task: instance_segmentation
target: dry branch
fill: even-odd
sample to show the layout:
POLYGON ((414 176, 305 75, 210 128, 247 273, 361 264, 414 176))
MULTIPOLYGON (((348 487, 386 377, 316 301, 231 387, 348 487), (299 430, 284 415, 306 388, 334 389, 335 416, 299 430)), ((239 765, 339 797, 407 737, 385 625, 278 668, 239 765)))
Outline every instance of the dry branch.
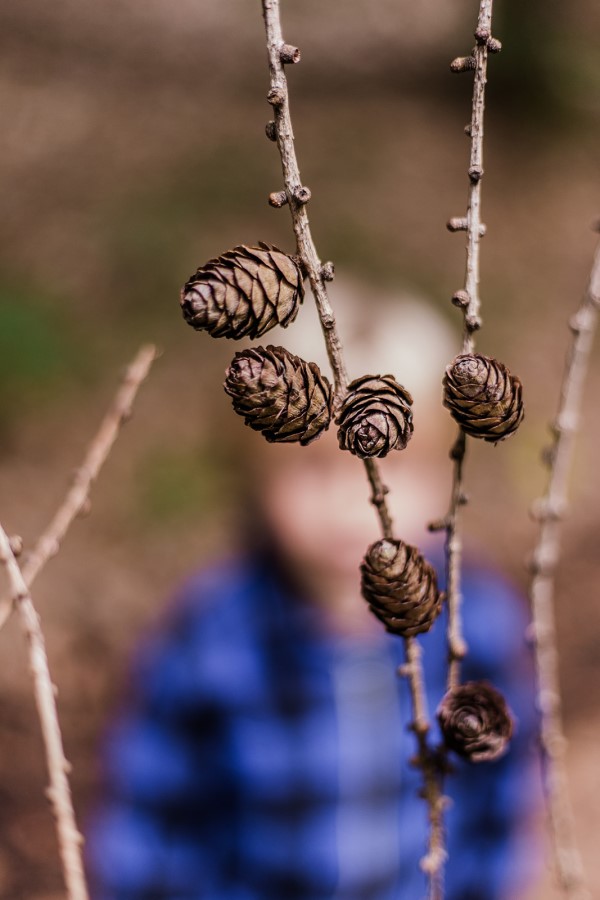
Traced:
POLYGON ((421 657, 421 646, 415 638, 406 638, 405 643, 406 663, 401 668, 401 674, 409 679, 412 695, 413 719, 411 727, 417 737, 418 753, 413 762, 422 770, 424 779, 423 796, 427 804, 429 827, 429 833, 427 853, 421 860, 421 867, 429 879, 429 900, 443 900, 444 894, 443 869, 447 856, 444 823, 444 814, 448 799, 443 795, 442 772, 439 760, 432 751, 428 743, 429 724, 421 657))
MULTIPOLYGON (((131 408, 139 388, 147 376, 151 366, 157 356, 157 350, 153 345, 142 346, 128 367, 113 401, 87 451, 82 464, 76 471, 70 488, 61 505, 23 565, 22 572, 25 583, 29 587, 50 558, 56 554, 71 524, 78 515, 85 511, 88 504, 90 490, 109 454, 123 424, 131 414, 131 408)), ((0 628, 7 622, 13 607, 13 597, 7 596, 0 601, 0 628)))
MULTIPOLYGON (((476 44, 470 56, 457 58, 450 64, 453 72, 474 71, 471 120, 465 131, 470 136, 469 187, 467 212, 465 218, 451 218, 447 224, 449 231, 463 231, 467 233, 465 278, 464 287, 453 295, 452 302, 463 310, 463 355, 474 351, 474 333, 481 327, 479 290, 480 270, 480 241, 486 230, 481 220, 481 190, 484 171, 483 166, 484 115, 488 52, 499 52, 501 45, 491 34, 493 0, 480 0, 478 20, 475 32, 476 44)), ((449 690, 460 684, 460 664, 468 649, 463 637, 461 609, 462 600, 461 583, 462 539, 460 529, 460 511, 467 501, 463 477, 467 438, 461 428, 450 452, 453 468, 451 496, 448 513, 441 523, 432 523, 431 530, 444 530, 446 534, 446 560, 448 623, 447 635, 449 660, 447 686, 449 690)))
POLYGON ((566 358, 557 416, 552 425, 553 445, 543 455, 550 469, 547 487, 544 495, 532 506, 532 514, 539 522, 539 533, 531 564, 530 597, 537 680, 538 703, 541 719, 541 740, 545 792, 558 880, 565 897, 576 900, 590 897, 574 833, 574 825, 565 768, 565 754, 566 742, 563 734, 554 607, 554 578, 560 555, 561 522, 567 506, 568 479, 571 466, 587 368, 597 322, 600 299, 600 247, 596 252, 588 287, 578 310, 569 323, 573 338, 566 358))
MULTIPOLYGON (((276 141, 281 159, 285 191, 272 192, 268 201, 275 207, 289 206, 297 245, 297 253, 308 277, 315 300, 334 378, 334 409, 338 408, 346 393, 348 381, 341 340, 337 330, 335 316, 328 297, 326 283, 334 276, 332 263, 321 264, 311 233, 306 206, 311 196, 310 190, 302 184, 295 149, 284 65, 300 62, 300 51, 283 40, 278 0, 261 0, 265 22, 270 75, 270 88, 267 98, 273 108, 274 121, 268 123, 266 131, 269 138, 276 141)), ((413 637, 405 640, 406 664, 401 668, 409 683, 412 703, 413 727, 417 737, 418 752, 414 762, 422 771, 425 784, 423 794, 428 806, 430 825, 428 854, 421 863, 429 878, 431 900, 439 900, 443 896, 442 869, 445 856, 443 821, 444 802, 436 762, 428 742, 429 725, 419 644, 413 637)), ((377 464, 372 458, 363 461, 371 488, 371 500, 377 511, 383 536, 393 538, 393 524, 385 498, 388 490, 382 481, 377 464)))
POLYGON ((82 837, 77 828, 67 774, 70 768, 64 754, 55 698, 55 688, 51 680, 41 623, 32 601, 27 584, 13 553, 8 536, 0 524, 0 559, 6 568, 10 584, 10 589, 27 641, 30 668, 33 679, 35 699, 43 737, 50 782, 47 794, 54 812, 62 867, 69 900, 87 900, 88 894, 86 885, 81 852, 82 837))

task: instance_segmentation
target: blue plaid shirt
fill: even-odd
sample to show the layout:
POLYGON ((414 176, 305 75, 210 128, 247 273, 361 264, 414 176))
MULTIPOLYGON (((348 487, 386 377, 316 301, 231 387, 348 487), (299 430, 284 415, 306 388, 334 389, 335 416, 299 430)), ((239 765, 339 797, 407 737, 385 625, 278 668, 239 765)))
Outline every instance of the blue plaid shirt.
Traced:
MULTIPOLYGON (((418 900, 425 895, 425 879, 418 866, 426 841, 425 807, 418 797, 419 775, 409 764, 415 740, 405 729, 411 713, 407 688, 394 672, 402 657, 402 641, 383 632, 371 640, 334 637, 319 628, 319 611, 297 598, 261 563, 239 560, 218 565, 193 579, 180 593, 164 627, 142 641, 133 670, 133 697, 110 729, 104 753, 107 793, 88 825, 87 854, 96 900, 418 900)), ((495 574, 468 570, 465 581, 465 628, 470 650, 463 678, 488 678, 504 692, 519 722, 510 751, 500 762, 476 766, 458 761, 446 789, 454 801, 447 815, 449 861, 446 874, 447 900, 492 900, 515 897, 536 856, 528 823, 537 792, 532 731, 535 726, 531 669, 524 641, 525 607, 510 587, 495 574)), ((423 639, 431 712, 443 693, 445 672, 444 617, 423 639)))

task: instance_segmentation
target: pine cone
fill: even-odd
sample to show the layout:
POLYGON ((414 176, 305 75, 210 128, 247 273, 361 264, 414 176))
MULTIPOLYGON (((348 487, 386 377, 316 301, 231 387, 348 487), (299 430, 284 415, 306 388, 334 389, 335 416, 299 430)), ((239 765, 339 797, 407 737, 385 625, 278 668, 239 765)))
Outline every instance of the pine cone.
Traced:
POLYGON ((390 375, 378 376, 366 375, 352 382, 348 387, 348 392, 338 413, 336 421, 339 426, 338 437, 340 449, 347 450, 361 458, 384 457, 393 449, 401 450, 405 448, 412 435, 413 429, 411 405, 413 401, 411 395, 390 375))
POLYGON ((503 364, 494 359, 478 354, 459 355, 447 369, 443 382, 444 390, 444 404, 450 411, 453 417, 467 434, 495 443, 505 439, 515 432, 524 417, 521 380, 511 374, 503 364))
POLYGON ((318 437, 329 426, 331 418, 331 386, 316 364, 297 357, 284 348, 270 345, 265 348, 257 347, 236 353, 226 373, 225 391, 232 398, 234 410, 245 418, 245 424, 262 433, 269 442, 298 442, 304 446, 318 437))
POLYGON ((465 683, 450 691, 444 696, 437 710, 437 714, 446 747, 473 762, 491 761, 497 759, 506 751, 513 729, 511 714, 501 693, 486 681, 465 683))
POLYGON ((239 246, 199 268, 182 289, 180 301, 184 317, 196 330, 206 330, 211 336, 238 339, 245 337, 257 338, 276 325, 286 326, 294 320, 304 296, 303 277, 296 260, 276 248, 261 242, 258 247, 239 246))
POLYGON ((417 549, 398 540, 381 539, 370 546, 361 566, 362 579, 361 586, 363 596, 369 604, 372 612, 384 623, 388 631, 405 637, 428 631, 441 610, 443 595, 438 591, 436 574, 432 566, 425 560, 417 549))

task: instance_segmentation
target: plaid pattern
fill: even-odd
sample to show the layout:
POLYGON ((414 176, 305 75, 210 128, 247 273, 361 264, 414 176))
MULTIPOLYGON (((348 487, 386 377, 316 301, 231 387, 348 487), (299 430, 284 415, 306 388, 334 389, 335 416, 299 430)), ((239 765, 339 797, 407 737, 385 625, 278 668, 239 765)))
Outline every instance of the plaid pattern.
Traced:
MULTIPOLYGON (((416 863, 424 851, 426 828, 424 805, 417 797, 418 775, 407 763, 415 745, 405 729, 409 714, 408 694, 394 672, 401 660, 402 642, 383 633, 371 642, 334 638, 319 631, 317 610, 295 599, 260 563, 240 561, 219 565, 191 581, 177 599, 164 627, 143 640, 133 668, 133 698, 109 730, 104 753, 107 795, 88 825, 87 855, 97 900, 419 900, 425 893, 425 880, 416 863)), ((464 678, 490 677, 505 693, 519 720, 518 735, 508 755, 495 765, 469 766, 460 762, 447 790, 456 799, 448 815, 450 861, 447 872, 447 900, 491 900, 514 897, 531 864, 532 846, 522 827, 535 799, 530 736, 534 721, 530 668, 522 637, 526 614, 511 589, 494 575, 471 572, 465 582, 466 631, 471 651, 464 678)), ((423 640, 432 710, 444 689, 443 618, 423 640)))

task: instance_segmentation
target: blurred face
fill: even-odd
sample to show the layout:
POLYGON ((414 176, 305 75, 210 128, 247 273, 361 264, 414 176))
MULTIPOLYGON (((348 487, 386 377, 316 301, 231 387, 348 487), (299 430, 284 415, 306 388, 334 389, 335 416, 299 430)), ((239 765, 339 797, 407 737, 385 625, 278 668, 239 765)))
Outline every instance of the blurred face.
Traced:
MULTIPOLYGON (((453 357, 457 341, 444 321, 423 299, 376 292, 370 284, 336 278, 330 289, 344 342, 344 355, 353 378, 363 373, 391 373, 413 394, 414 434, 405 450, 390 452, 386 458, 378 461, 384 482, 390 489, 387 499, 394 522, 394 536, 422 547, 430 537, 425 529, 428 521, 442 517, 448 506, 451 472, 448 453, 455 427, 442 405, 442 377, 446 363, 453 357)), ((371 491, 362 460, 338 448, 336 428, 334 424, 318 440, 305 447, 292 444, 256 444, 257 481, 265 512, 289 561, 312 588, 328 598, 334 593, 358 591, 358 568, 368 546, 382 536, 375 509, 369 501, 371 491)), ((275 338, 303 358, 316 361, 327 375, 328 363, 316 308, 308 302, 294 327, 275 338)))
MULTIPOLYGON (((332 428, 307 448, 296 445, 268 445, 265 449, 263 477, 265 511, 289 560, 311 586, 336 580, 340 583, 355 584, 358 592, 358 568, 367 547, 382 535, 375 509, 370 502, 370 489, 363 463, 353 455, 338 448, 336 429, 332 428)), ((395 535, 411 543, 422 544, 426 534, 426 523, 444 512, 448 500, 446 482, 449 471, 445 446, 441 466, 419 439, 417 431, 405 451, 394 451, 380 464, 384 481, 390 488, 388 500, 394 521, 395 535)))

